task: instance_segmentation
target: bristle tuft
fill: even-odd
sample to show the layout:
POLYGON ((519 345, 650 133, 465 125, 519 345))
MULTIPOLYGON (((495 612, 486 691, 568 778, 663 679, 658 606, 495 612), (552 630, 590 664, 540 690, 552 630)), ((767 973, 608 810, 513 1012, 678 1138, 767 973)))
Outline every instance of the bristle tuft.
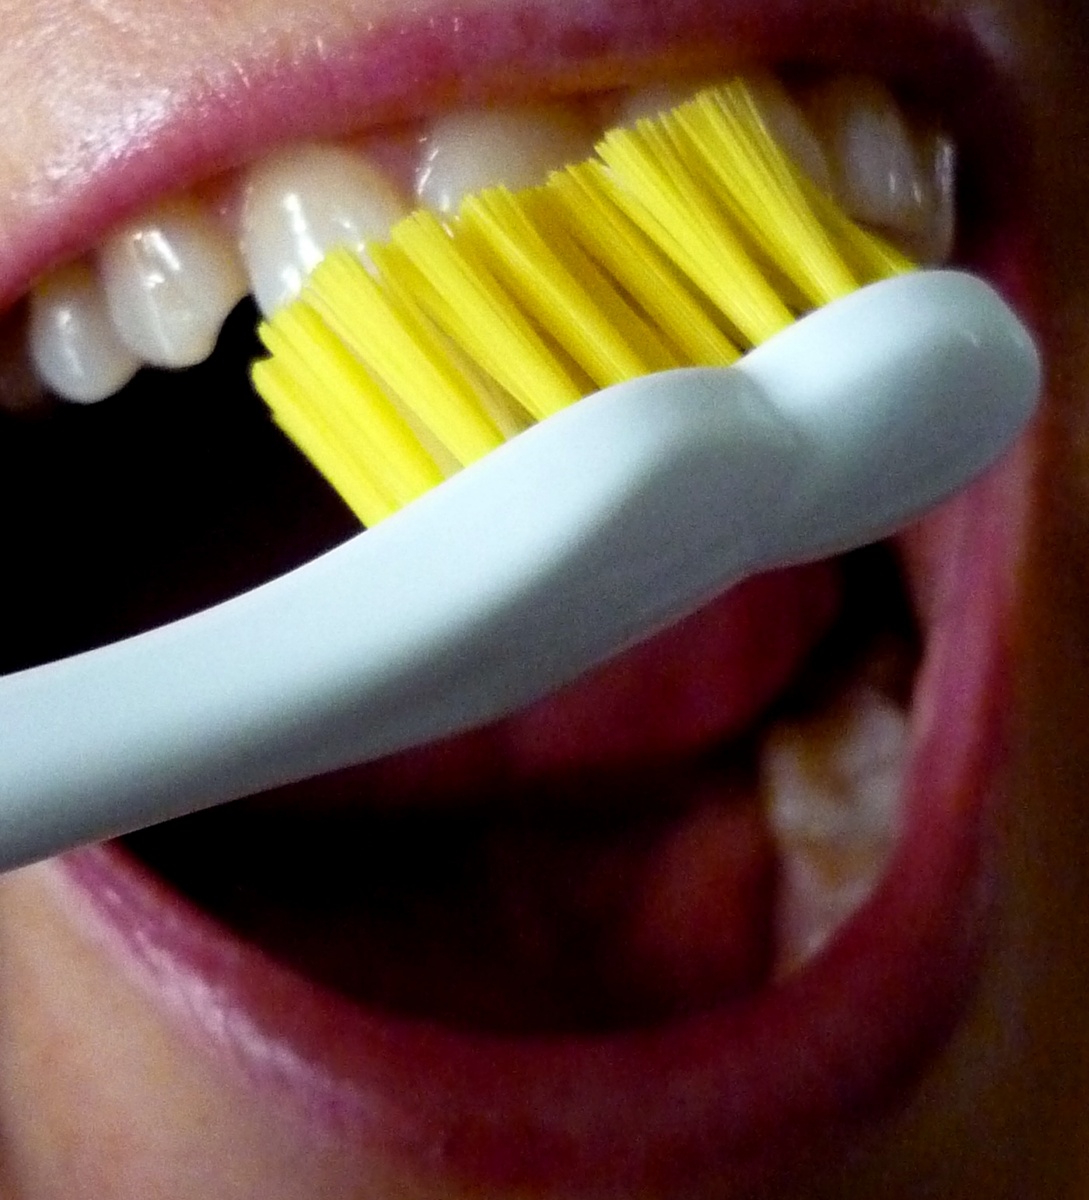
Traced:
POLYGON ((260 333, 272 357, 253 366, 253 382, 282 426, 366 525, 372 525, 523 429, 600 388, 646 373, 684 365, 725 366, 808 311, 871 281, 911 269, 913 264, 881 238, 857 226, 797 168, 773 140, 745 81, 733 79, 654 119, 608 133, 597 146, 597 158, 557 172, 542 186, 515 193, 497 187, 467 198, 451 220, 419 210, 395 225, 387 242, 366 247, 373 274, 347 250, 335 250, 316 268, 299 299, 273 316, 260 333))

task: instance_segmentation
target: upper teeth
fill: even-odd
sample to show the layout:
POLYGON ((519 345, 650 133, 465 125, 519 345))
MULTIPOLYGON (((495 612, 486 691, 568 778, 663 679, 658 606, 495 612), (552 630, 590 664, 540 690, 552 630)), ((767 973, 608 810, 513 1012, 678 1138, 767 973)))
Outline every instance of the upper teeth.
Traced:
POLYGON ((295 298, 306 276, 334 245, 347 245, 362 253, 366 241, 383 237, 409 207, 405 199, 379 169, 360 155, 338 146, 309 144, 281 151, 253 165, 242 177, 241 250, 255 299, 266 314, 295 298))
POLYGON ((808 97, 807 109, 827 151, 835 192, 846 210, 860 222, 899 232, 909 248, 927 261, 943 261, 952 250, 954 200, 952 162, 948 140, 927 129, 911 129, 890 91, 876 80, 836 78, 817 86, 808 97))
MULTIPOLYGON (((307 273, 334 243, 361 248, 366 240, 382 238, 415 201, 446 213, 467 193, 499 181, 516 188, 541 179, 551 168, 589 156, 594 138, 575 105, 461 112, 438 117, 420 137, 415 169, 400 183, 357 148, 309 144, 274 153, 234 178, 236 222, 191 195, 162 202, 104 239, 90 264, 67 266, 40 281, 32 291, 29 350, 40 377, 60 396, 84 402, 106 397, 128 380, 140 364, 187 367, 209 355, 226 314, 248 289, 266 312, 292 299, 307 273)), ((933 131, 913 128, 888 90, 871 80, 834 79, 793 98, 774 80, 761 78, 753 82, 770 125, 817 184, 836 193, 850 214, 889 233, 922 259, 936 263, 949 256, 953 234, 953 147, 933 131)), ((619 101, 611 125, 678 102, 684 95, 670 86, 630 94, 619 101)))
POLYGON ((231 239, 210 212, 190 199, 176 199, 163 203, 111 234, 98 250, 98 271, 112 321, 121 341, 143 362, 166 367, 185 367, 201 361, 211 353, 223 321, 249 287, 231 239))

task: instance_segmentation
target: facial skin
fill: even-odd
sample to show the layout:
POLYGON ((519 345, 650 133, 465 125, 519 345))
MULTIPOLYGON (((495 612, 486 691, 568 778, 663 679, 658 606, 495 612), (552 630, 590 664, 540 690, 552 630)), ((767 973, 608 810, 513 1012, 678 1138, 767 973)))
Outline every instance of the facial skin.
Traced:
MULTIPOLYGON (((946 1048, 924 1066, 922 1079, 851 1147, 814 1158, 804 1185, 776 1194, 839 1197, 1079 1196, 1089 1182, 1089 1023, 1083 998, 1089 993, 1089 878, 1084 849, 1089 833, 1083 782, 1089 775, 1089 740, 1082 715, 1089 670, 1089 249, 1089 107, 1083 99, 1089 64, 1089 12, 1079 0, 979 0, 971 5, 975 26, 996 42, 1026 101, 1032 158, 1020 164, 1038 221, 1043 282, 1037 320, 1048 352, 1049 400, 1033 445, 1035 463, 1024 586, 1014 649, 1017 674, 1012 751, 998 829, 999 895, 982 977, 946 1048)), ((427 1185, 347 1141, 317 1136, 292 1112, 242 1084, 148 1001, 78 914, 53 865, 19 871, 0 883, 0 1181, 1 1200, 238 1198, 252 1200, 387 1199, 460 1193, 455 1186, 427 1185)), ((136 110, 148 125, 213 82, 256 44, 262 60, 288 60, 398 10, 399 0, 334 0, 326 4, 110 0, 100 3, 0 0, 0 267, 23 261, 30 230, 48 228, 42 259, 62 257, 96 234, 54 218, 57 205, 91 187, 124 139, 116 114, 136 110)), ((940 0, 930 8, 966 9, 968 0, 940 0)))

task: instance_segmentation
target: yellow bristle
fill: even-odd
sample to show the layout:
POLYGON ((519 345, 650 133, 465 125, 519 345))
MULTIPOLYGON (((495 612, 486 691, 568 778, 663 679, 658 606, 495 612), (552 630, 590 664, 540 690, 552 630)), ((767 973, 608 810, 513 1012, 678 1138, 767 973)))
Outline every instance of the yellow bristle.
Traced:
POLYGON ((810 306, 820 306, 856 290, 859 285, 805 199, 793 165, 768 134, 755 102, 748 90, 733 80, 714 93, 704 93, 666 118, 667 126, 689 145, 700 171, 717 184, 716 192, 740 228, 798 289, 810 306))
POLYGON ((691 365, 724 366, 735 362, 741 353, 688 290, 669 261, 626 215, 610 202, 604 167, 597 161, 572 166, 550 177, 546 189, 556 215, 563 222, 570 236, 638 303, 660 333, 671 343, 680 362, 691 365))
POLYGON ((801 176, 806 197, 837 245, 844 258, 851 266, 861 283, 869 283, 914 270, 917 264, 878 234, 856 224, 827 196, 801 176))
POLYGON ((400 507, 374 480, 367 463, 352 462, 345 453, 342 431, 333 423, 325 419, 321 409, 310 402, 306 393, 290 370, 274 358, 254 363, 253 374, 254 384, 274 412, 277 423, 284 432, 321 471, 328 482, 344 499, 365 525, 373 525, 391 515, 400 507))
POLYGON ((728 319, 747 346, 757 345, 792 323, 794 317, 745 247, 737 229, 698 178, 684 165, 663 120, 640 120, 634 130, 614 130, 598 145, 598 153, 610 169, 610 196, 661 247, 728 319))
POLYGON ((462 466, 474 461, 502 444, 503 438, 464 376, 458 371, 421 318, 380 284, 347 250, 333 251, 315 270, 303 297, 319 312, 345 343, 437 436, 462 466))
POLYGON ((376 262, 394 276, 400 275, 406 287, 417 297, 429 316, 493 378, 519 401, 531 415, 540 420, 561 410, 585 394, 566 367, 549 348, 531 323, 496 280, 467 239, 457 239, 429 212, 417 212, 396 225, 390 235, 391 248, 403 252, 403 260, 378 247, 376 262))
POLYGON ((365 472, 375 488, 387 497, 395 510, 442 481, 442 475, 382 391, 342 341, 306 303, 297 303, 278 313, 278 320, 262 327, 262 338, 274 357, 270 360, 296 383, 288 394, 281 387, 278 404, 272 407, 283 424, 298 427, 300 423, 338 431, 325 473, 340 478, 349 470, 365 472))
POLYGON ((795 166, 770 136, 749 87, 737 80, 706 90, 671 112, 607 134, 597 146, 597 158, 554 173, 543 186, 513 193, 497 187, 468 198, 449 220, 419 210, 395 225, 387 241, 366 246, 373 274, 346 250, 334 250, 316 269, 300 297, 261 326, 271 358, 254 365, 254 382, 278 421, 366 524, 374 524, 526 427, 605 385, 676 365, 727 365, 807 312, 869 282, 913 268, 913 263, 877 235, 857 226, 795 166))
MULTIPOLYGON (((569 270, 539 232, 529 214, 530 205, 512 196, 505 188, 493 188, 466 200, 459 212, 459 229, 472 239, 490 267, 523 310, 563 348, 599 388, 654 371, 654 363, 641 355, 596 303, 582 282, 569 270)), ((617 294, 611 307, 615 316, 624 303, 617 294)))

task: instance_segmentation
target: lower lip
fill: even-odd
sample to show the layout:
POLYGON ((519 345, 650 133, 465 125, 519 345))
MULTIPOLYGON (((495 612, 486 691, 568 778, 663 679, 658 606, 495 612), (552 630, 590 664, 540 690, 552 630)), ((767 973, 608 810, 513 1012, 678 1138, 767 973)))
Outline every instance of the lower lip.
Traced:
POLYGON ((367 1011, 282 968, 226 932, 115 846, 80 851, 61 861, 61 872, 93 931, 157 1006, 222 1063, 347 1147, 425 1182, 456 1182, 472 1188, 666 1195, 728 1179, 742 1192, 825 1154, 904 1097, 905 1088, 943 1044, 973 990, 991 887, 986 831, 1003 750, 1009 614, 1028 455, 1020 452, 932 518, 905 549, 942 561, 937 590, 921 598, 930 632, 913 702, 911 755, 903 787, 904 832, 882 887, 818 958, 792 977, 746 1000, 662 1026, 606 1036, 521 1038, 474 1034, 367 1011))

